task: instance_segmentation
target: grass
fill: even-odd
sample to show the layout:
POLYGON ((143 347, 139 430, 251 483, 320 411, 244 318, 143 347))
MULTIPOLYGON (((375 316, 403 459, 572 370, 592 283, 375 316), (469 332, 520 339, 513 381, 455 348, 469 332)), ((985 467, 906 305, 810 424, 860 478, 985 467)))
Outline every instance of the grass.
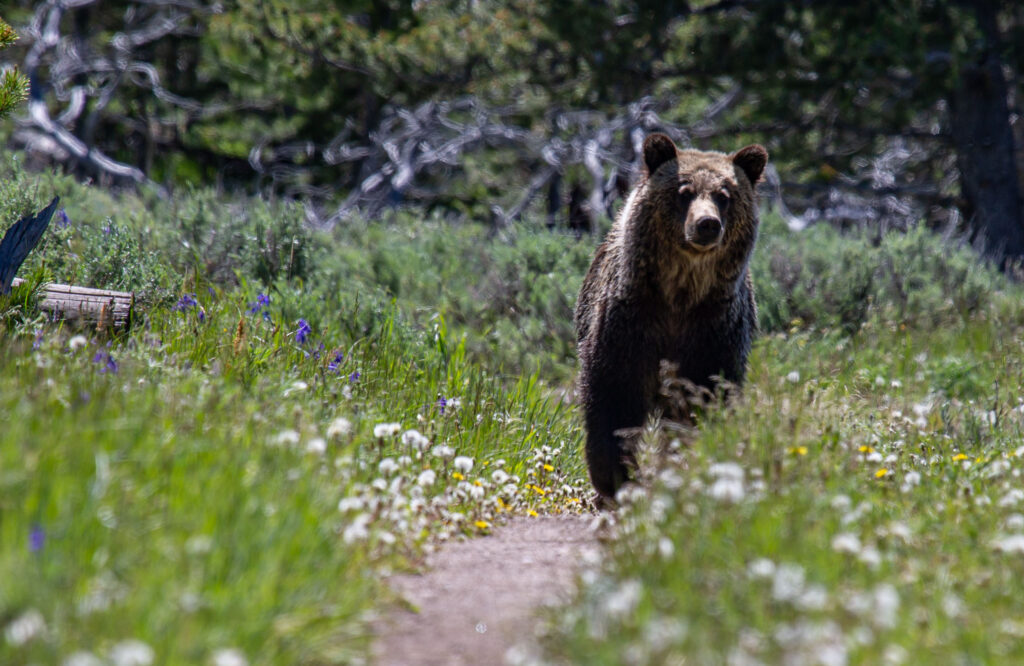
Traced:
POLYGON ((0 648, 2 663, 58 663, 79 652, 112 659, 141 640, 164 663, 204 663, 219 655, 240 653, 251 663, 350 663, 366 656, 369 638, 366 624, 380 595, 380 571, 403 566, 425 548, 457 535, 486 533, 503 512, 535 509, 578 510, 583 474, 570 445, 555 453, 556 474, 537 464, 537 448, 550 441, 577 442, 579 433, 568 408, 555 400, 535 376, 510 381, 466 360, 463 343, 438 330, 412 329, 391 311, 379 313, 372 334, 351 339, 337 323, 350 315, 338 301, 310 302, 300 289, 276 293, 262 312, 248 313, 256 294, 207 291, 178 309, 156 309, 126 337, 97 340, 39 319, 25 319, 0 334, 0 409, 6 416, 0 444, 0 623, 8 629, 0 648), (297 340, 298 324, 283 313, 302 311, 313 325, 304 343, 297 340))
MULTIPOLYGON (((1024 493, 1021 484, 1024 450, 1024 310, 1016 290, 1004 303, 972 318, 929 329, 876 320, 856 334, 803 331, 766 337, 757 344, 743 397, 732 408, 709 415, 692 441, 685 442, 664 466, 650 465, 645 486, 627 493, 604 560, 582 573, 582 588, 575 602, 553 617, 546 644, 549 660, 592 664, 651 663, 752 664, 1017 663, 1023 658, 1024 493)), ((654 424, 647 434, 648 447, 674 439, 669 432, 654 424)))
MULTIPOLYGON (((580 454, 581 429, 570 394, 575 365, 571 314, 576 291, 596 244, 526 223, 498 235, 485 226, 397 212, 377 221, 351 221, 326 234, 305 228, 300 208, 196 190, 162 202, 145 193, 118 195, 55 175, 28 174, 13 161, 0 167, 0 229, 60 193, 65 208, 21 272, 29 281, 0 304, 0 581, 0 663, 352 663, 368 655, 368 622, 388 597, 378 580, 449 539, 487 534, 505 513, 580 511, 589 491, 580 454), (31 289, 45 279, 137 291, 143 316, 129 333, 112 338, 50 321, 33 307, 31 289)), ((763 327, 743 395, 731 409, 709 412, 693 437, 653 424, 646 437, 644 483, 626 495, 601 557, 587 562, 577 600, 554 615, 541 659, 574 663, 1006 663, 1021 659, 1024 492, 1020 492, 1024 309, 1022 294, 955 243, 921 230, 874 239, 817 227, 792 235, 777 217, 767 216, 753 265, 763 327)))

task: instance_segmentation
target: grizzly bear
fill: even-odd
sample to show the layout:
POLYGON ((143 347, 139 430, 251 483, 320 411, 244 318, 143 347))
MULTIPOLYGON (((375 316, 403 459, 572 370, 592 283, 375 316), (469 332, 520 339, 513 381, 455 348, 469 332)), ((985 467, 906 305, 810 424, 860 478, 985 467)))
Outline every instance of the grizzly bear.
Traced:
POLYGON ((748 353, 757 327, 757 312, 748 267, 759 225, 754 188, 767 164, 768 153, 761 145, 746 146, 733 154, 678 149, 666 134, 651 134, 643 143, 644 172, 594 259, 583 282, 575 313, 580 371, 579 384, 586 431, 586 458, 592 482, 603 503, 613 498, 635 464, 633 453, 617 431, 640 427, 655 406, 659 388, 659 366, 663 360, 676 365, 678 377, 713 390, 716 377, 738 385, 744 378, 748 353))

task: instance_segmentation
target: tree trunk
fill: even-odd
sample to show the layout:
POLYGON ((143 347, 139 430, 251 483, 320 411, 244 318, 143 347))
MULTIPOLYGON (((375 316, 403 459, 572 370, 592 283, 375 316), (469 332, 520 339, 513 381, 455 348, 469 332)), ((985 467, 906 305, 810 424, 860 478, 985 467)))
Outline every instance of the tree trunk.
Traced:
POLYGON ((964 213, 970 224, 972 241, 981 247, 983 254, 1005 270, 1008 262, 1024 261, 1024 216, 1014 155, 1014 143, 1007 100, 1008 91, 998 51, 999 40, 995 4, 990 0, 984 0, 973 5, 984 42, 974 61, 962 63, 958 82, 949 100, 952 139, 956 150, 963 197, 966 203, 964 213))

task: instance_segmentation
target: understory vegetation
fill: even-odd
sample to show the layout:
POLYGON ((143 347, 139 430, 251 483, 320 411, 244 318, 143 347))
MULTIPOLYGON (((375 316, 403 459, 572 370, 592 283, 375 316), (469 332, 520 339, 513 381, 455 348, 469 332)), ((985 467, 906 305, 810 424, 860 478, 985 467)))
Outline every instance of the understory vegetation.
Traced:
MULTIPOLYGON (((403 210, 321 231, 309 229, 300 207, 197 190, 162 200, 151 194, 118 195, 59 176, 29 174, 11 160, 0 167, 0 230, 60 194, 63 206, 20 274, 27 282, 0 301, 0 578, 0 663, 353 663, 368 658, 369 621, 388 599, 380 575, 407 567, 446 539, 487 534, 505 515, 588 510, 589 490, 581 455, 581 428, 573 399, 575 294, 597 243, 527 221, 506 230, 403 210), (130 331, 113 336, 52 320, 35 306, 33 290, 50 281, 137 292, 137 316, 130 331)), ((767 213, 753 267, 762 327, 743 395, 727 409, 709 411, 695 433, 653 422, 646 435, 642 484, 624 493, 602 551, 585 561, 578 598, 552 616, 539 660, 575 663, 917 663, 937 660, 1003 664, 1023 656, 1024 493, 1020 480, 1024 422, 1024 294, 952 238, 924 230, 875 236, 815 226, 797 233, 767 213)))

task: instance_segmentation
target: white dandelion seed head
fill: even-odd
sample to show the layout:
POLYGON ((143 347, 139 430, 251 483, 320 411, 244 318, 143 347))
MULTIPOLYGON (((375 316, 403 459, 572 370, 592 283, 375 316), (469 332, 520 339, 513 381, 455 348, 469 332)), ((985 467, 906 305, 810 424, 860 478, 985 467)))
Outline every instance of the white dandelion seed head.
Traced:
POLYGON ((501 469, 496 469, 491 475, 492 481, 499 485, 503 485, 508 481, 509 477, 508 473, 501 469))
POLYGON ((795 384, 799 382, 801 378, 799 371, 794 370, 787 374, 786 379, 789 383, 795 384))
POLYGON ((382 460, 378 465, 378 469, 380 473, 386 476, 390 476, 399 470, 400 468, 393 458, 387 457, 382 460))
POLYGON ((430 440, 423 435, 417 430, 412 429, 405 431, 402 435, 402 443, 422 452, 430 446, 430 440))
POLYGON ((326 433, 328 438, 331 438, 347 436, 352 431, 352 425, 350 421, 343 417, 338 417, 333 420, 329 426, 326 433))
POLYGON ((325 439, 318 437, 314 437, 306 443, 306 452, 316 455, 323 455, 327 449, 327 443, 325 439))
POLYGON ((211 659, 211 666, 248 666, 248 662, 243 652, 236 648, 221 648, 213 652, 211 659))
POLYGON ((401 425, 398 423, 379 423, 374 428, 374 437, 378 438, 382 438, 394 436, 401 430, 401 425))
POLYGON ((433 455, 444 460, 449 460, 454 457, 455 453, 454 449, 452 447, 445 445, 437 445, 432 450, 433 455))
POLYGON ((363 513, 355 516, 350 524, 345 527, 342 534, 342 539, 346 544, 350 544, 366 540, 369 536, 369 530, 368 528, 371 518, 368 514, 363 513))
POLYGON ((453 465, 457 471, 463 474, 467 474, 472 470, 474 463, 473 458, 466 456, 456 456, 453 462, 453 465))
POLYGON ((5 638, 8 644, 16 647, 24 644, 35 638, 44 632, 46 628, 44 617, 37 609, 30 608, 10 622, 4 629, 5 638))
POLYGON ((419 474, 416 482, 418 486, 426 488, 432 486, 436 480, 436 473, 430 469, 426 469, 419 474))
POLYGON ((784 563, 777 566, 772 583, 772 596, 777 601, 792 601, 800 595, 804 588, 805 574, 804 568, 796 564, 784 563))
POLYGON ((341 499, 338 504, 338 510, 342 512, 360 511, 364 508, 365 504, 364 500, 360 497, 354 496, 352 497, 346 497, 341 499))
POLYGON ((897 622, 900 603, 900 597, 895 587, 890 583, 884 583, 877 585, 873 592, 874 609, 873 618, 874 623, 881 628, 893 628, 897 622))
POLYGON ((288 429, 277 434, 274 441, 278 445, 289 446, 293 446, 298 444, 300 440, 300 436, 298 432, 294 430, 288 429))
POLYGON ((748 576, 755 579, 765 579, 770 578, 774 575, 776 567, 775 563, 771 560, 767 558, 758 558, 749 563, 747 569, 748 576))
POLYGON ((76 335, 68 340, 68 346, 71 351, 77 351, 83 348, 87 345, 88 341, 84 335, 76 335))
POLYGON ((841 553, 856 554, 860 552, 861 548, 861 543, 859 537, 852 533, 845 532, 836 535, 831 541, 831 545, 834 550, 841 553))
POLYGON ((108 654, 110 660, 114 666, 148 666, 153 663, 155 656, 153 649, 149 645, 142 641, 135 639, 129 639, 115 644, 110 650, 108 654))

